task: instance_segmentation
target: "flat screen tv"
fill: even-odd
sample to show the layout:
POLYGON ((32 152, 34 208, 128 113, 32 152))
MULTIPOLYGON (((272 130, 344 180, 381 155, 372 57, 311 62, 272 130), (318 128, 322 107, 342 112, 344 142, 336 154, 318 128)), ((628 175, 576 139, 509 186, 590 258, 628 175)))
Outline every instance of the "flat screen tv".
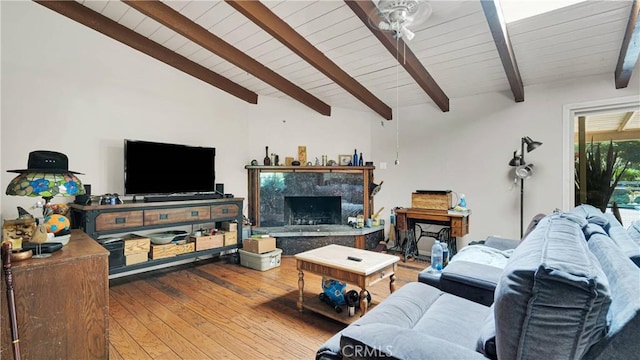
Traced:
POLYGON ((174 194, 215 192, 215 147, 201 147, 176 144, 124 139, 124 186, 126 195, 148 195, 157 194, 161 195, 174 194))

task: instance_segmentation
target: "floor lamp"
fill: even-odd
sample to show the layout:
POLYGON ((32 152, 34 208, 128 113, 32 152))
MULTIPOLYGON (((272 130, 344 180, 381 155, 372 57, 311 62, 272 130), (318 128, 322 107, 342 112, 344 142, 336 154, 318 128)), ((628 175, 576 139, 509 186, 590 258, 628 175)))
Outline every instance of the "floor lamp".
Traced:
POLYGON ((522 240, 524 231, 523 214, 524 190, 524 180, 532 176, 533 164, 527 164, 524 159, 525 145, 526 143, 526 151, 530 152, 542 144, 541 142, 533 141, 530 137, 526 136, 521 138, 521 151, 519 155, 517 153, 517 149, 513 154, 513 158, 510 160, 509 165, 515 168, 516 179, 520 178, 520 237, 522 240))

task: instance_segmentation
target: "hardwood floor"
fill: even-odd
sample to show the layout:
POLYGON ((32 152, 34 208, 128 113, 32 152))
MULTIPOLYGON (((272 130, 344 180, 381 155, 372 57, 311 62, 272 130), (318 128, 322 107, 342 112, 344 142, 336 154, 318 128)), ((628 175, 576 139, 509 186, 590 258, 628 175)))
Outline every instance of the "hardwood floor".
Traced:
MULTIPOLYGON (((345 325, 308 311, 298 313, 296 306, 298 277, 294 258, 283 256, 281 266, 264 272, 249 269, 233 263, 226 257, 110 280, 110 309, 109 330, 111 359, 313 359, 317 348, 345 325)), ((417 281, 417 274, 426 264, 400 261, 396 278, 397 289, 408 282, 417 281)), ((305 273, 305 292, 319 293, 321 289, 321 277, 305 273)), ((382 281, 370 289, 373 298, 380 301, 389 295, 388 281, 382 281)))

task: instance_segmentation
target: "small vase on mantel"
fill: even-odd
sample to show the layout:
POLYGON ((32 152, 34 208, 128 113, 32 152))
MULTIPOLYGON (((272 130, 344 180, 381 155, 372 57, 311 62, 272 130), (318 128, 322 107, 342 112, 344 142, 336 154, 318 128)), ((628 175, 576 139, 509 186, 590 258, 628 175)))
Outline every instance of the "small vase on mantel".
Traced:
POLYGON ((264 162, 264 166, 270 166, 271 164, 271 160, 269 156, 268 146, 266 146, 265 149, 265 156, 263 162, 264 162))

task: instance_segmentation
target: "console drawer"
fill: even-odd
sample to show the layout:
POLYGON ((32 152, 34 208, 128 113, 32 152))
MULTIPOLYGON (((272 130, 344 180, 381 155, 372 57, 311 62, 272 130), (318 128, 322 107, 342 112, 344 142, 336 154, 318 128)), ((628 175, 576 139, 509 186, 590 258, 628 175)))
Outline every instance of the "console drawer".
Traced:
POLYGON ((143 226, 143 211, 123 211, 121 212, 104 212, 97 215, 95 221, 95 231, 102 231, 131 228, 143 226))
POLYGON ((209 206, 203 206, 199 207, 171 208, 166 209, 144 210, 144 222, 145 226, 154 225, 170 224, 194 221, 207 220, 211 218, 211 212, 209 206))
POLYGON ((216 218, 220 218, 235 217, 239 215, 239 207, 234 204, 226 204, 222 205, 211 205, 211 211, 212 217, 216 218))
POLYGON ((451 221, 451 236, 454 237, 461 237, 467 234, 469 230, 468 217, 464 217, 462 218, 453 218, 451 221))

